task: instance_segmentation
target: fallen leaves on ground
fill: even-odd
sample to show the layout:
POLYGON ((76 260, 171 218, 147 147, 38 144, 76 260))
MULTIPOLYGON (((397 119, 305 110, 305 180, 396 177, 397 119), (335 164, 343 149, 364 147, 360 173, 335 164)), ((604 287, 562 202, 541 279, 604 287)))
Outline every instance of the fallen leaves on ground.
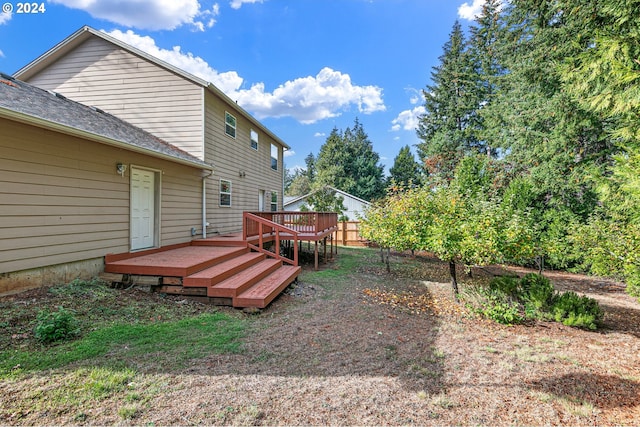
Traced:
POLYGON ((460 304, 445 298, 435 298, 428 294, 418 294, 411 291, 382 290, 366 288, 362 291, 366 296, 372 299, 377 303, 381 305, 387 305, 396 308, 408 309, 411 314, 449 315, 462 316, 468 314, 466 309, 460 304))

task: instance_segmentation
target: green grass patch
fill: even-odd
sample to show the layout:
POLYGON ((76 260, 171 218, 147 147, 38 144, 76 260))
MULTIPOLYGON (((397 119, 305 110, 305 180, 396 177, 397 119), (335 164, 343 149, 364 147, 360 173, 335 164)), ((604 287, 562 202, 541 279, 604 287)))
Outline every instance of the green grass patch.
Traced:
POLYGON ((180 368, 188 361, 213 353, 236 352, 241 351, 241 339, 245 331, 245 321, 220 313, 206 313, 198 316, 172 321, 148 324, 118 324, 100 328, 73 342, 32 350, 11 349, 0 352, 0 378, 5 378, 22 373, 27 373, 59 368, 74 363, 82 365, 89 363, 93 366, 102 364, 121 368, 134 367, 180 368))

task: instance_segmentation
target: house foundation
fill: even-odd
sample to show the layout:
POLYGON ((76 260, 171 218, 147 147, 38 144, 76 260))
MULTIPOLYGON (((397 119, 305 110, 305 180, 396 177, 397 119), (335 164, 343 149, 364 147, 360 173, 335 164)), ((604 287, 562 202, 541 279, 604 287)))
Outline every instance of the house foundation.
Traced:
POLYGON ((26 270, 7 273, 0 273, 0 296, 15 294, 27 290, 42 287, 46 287, 69 282, 75 279, 82 279, 87 280, 97 276, 104 270, 104 257, 61 264, 42 267, 26 270))

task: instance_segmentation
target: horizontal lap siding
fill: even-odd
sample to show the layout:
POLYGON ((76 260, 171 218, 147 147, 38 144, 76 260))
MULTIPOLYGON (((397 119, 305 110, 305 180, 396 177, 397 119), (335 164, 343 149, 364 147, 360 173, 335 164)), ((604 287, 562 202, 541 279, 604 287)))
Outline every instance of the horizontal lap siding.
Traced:
POLYGON ((84 104, 95 106, 136 125, 202 159, 203 155, 202 97, 204 92, 201 87, 154 64, 125 51, 97 37, 92 37, 61 59, 30 79, 29 83, 61 93, 69 98, 84 104))
POLYGON ((127 252, 129 247, 129 173, 122 177, 116 173, 116 164, 120 162, 161 171, 161 240, 163 244, 181 243, 191 240, 189 229, 201 223, 201 171, 197 169, 30 126, 0 119, 0 235, 0 273, 17 271, 101 257, 108 253, 127 252))
POLYGON ((242 211, 257 211, 259 207, 259 190, 266 190, 265 211, 270 209, 270 191, 278 192, 278 208, 282 208, 282 148, 279 149, 278 171, 271 169, 270 144, 275 141, 251 123, 238 112, 207 91, 206 98, 206 126, 205 131, 206 143, 205 160, 214 164, 214 173, 207 181, 208 219, 211 224, 210 231, 224 233, 242 230, 242 211), (232 207, 219 207, 219 179, 232 181, 232 207), (225 134, 225 110, 236 117, 236 138, 234 139, 225 134), (252 129, 258 133, 259 146, 257 151, 250 147, 250 133, 252 129), (239 176, 240 171, 246 173, 244 177, 239 176))

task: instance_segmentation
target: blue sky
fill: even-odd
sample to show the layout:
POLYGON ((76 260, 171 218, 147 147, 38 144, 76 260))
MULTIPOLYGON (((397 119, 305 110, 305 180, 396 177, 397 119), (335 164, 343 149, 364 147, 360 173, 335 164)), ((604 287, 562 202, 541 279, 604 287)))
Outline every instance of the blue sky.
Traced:
POLYGON ((284 160, 288 169, 304 166, 304 159, 311 151, 315 156, 334 127, 343 130, 353 125, 355 118, 359 119, 387 170, 402 146, 417 144, 416 116, 422 112, 422 91, 430 81, 430 76, 456 19, 467 26, 479 10, 484 0, 313 0, 55 0, 36 2, 38 13, 19 13, 20 2, 0 0, 4 12, 0 12, 0 71, 12 74, 85 25, 101 30, 159 58, 215 84, 293 148, 284 160))

